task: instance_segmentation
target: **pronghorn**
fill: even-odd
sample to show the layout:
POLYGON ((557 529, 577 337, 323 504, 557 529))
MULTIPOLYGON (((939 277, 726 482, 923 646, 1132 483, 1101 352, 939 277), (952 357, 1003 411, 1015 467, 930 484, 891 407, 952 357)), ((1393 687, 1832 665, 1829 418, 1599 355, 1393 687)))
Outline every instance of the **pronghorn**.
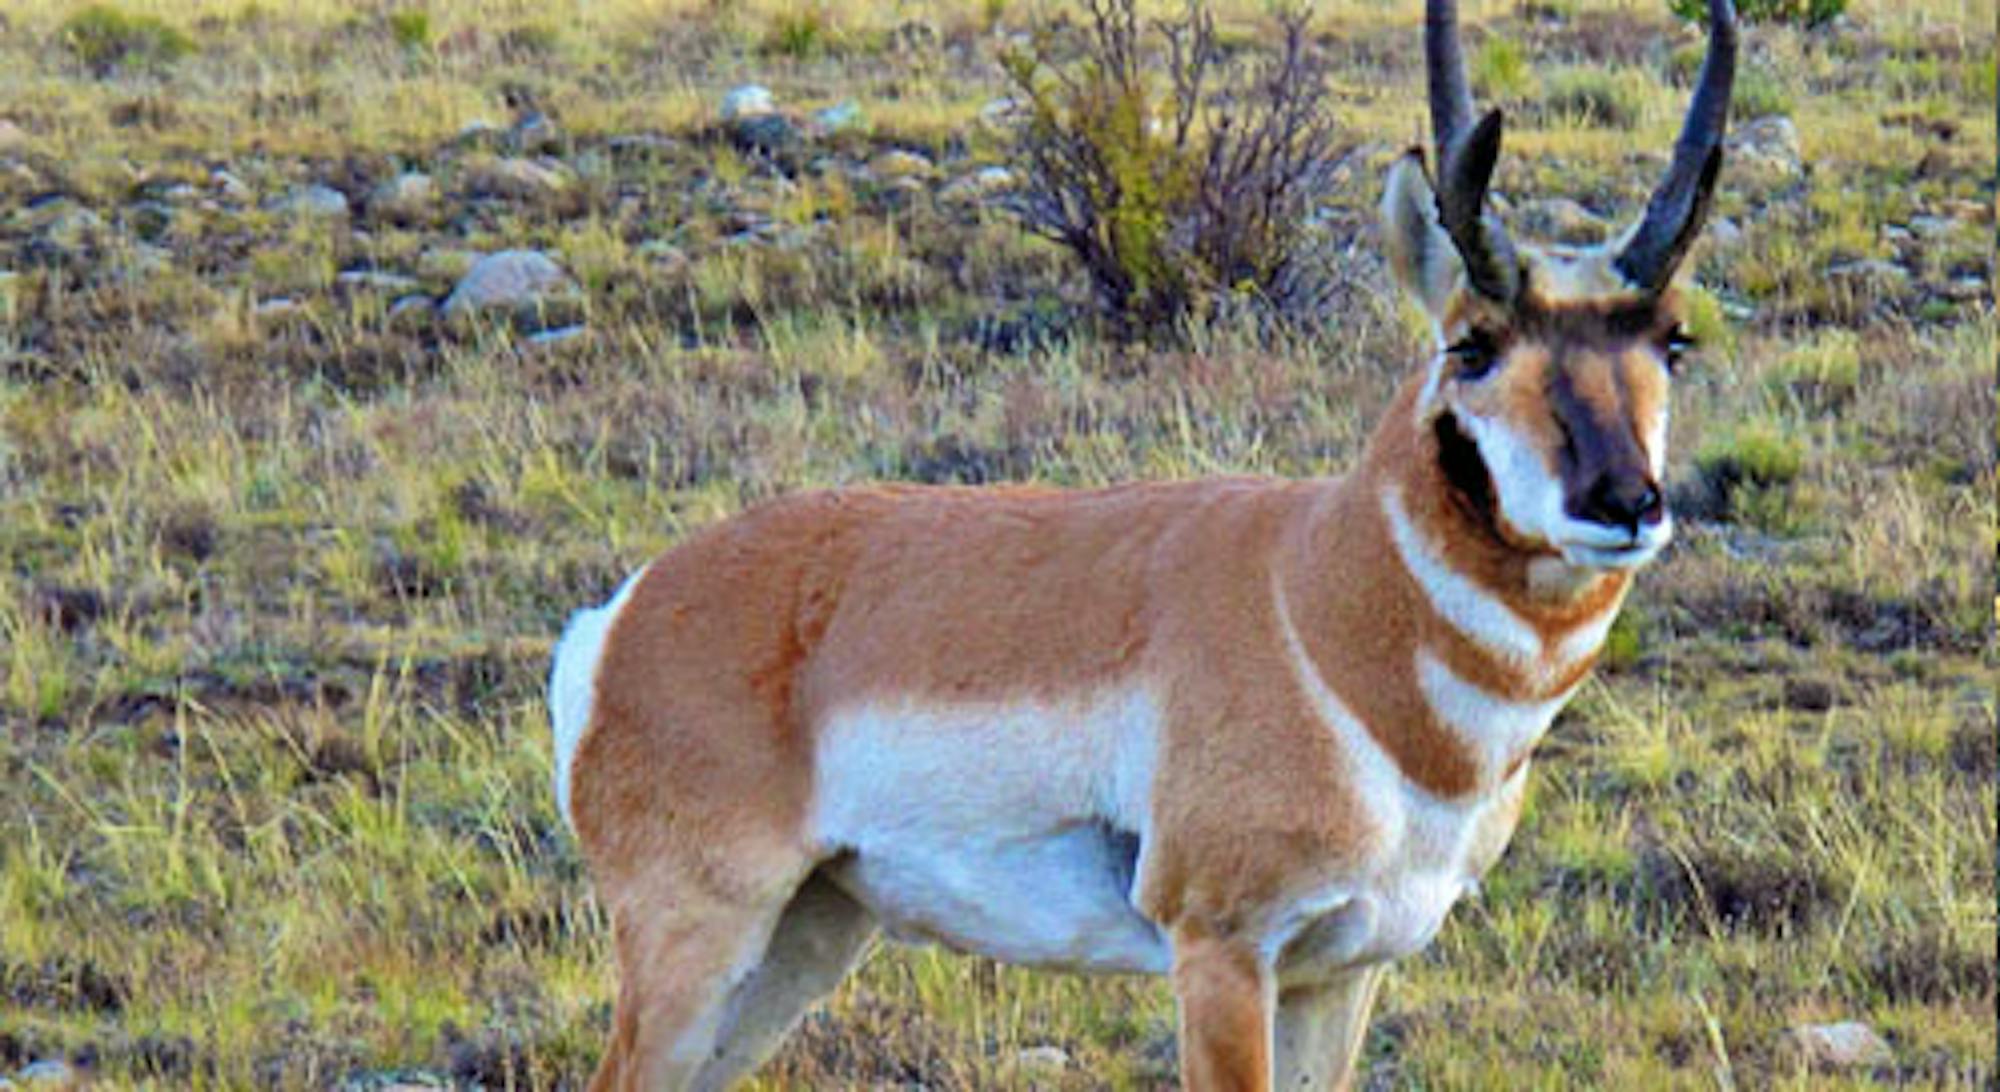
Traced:
POLYGON ((1600 249, 1515 248, 1485 203, 1502 131, 1497 110, 1474 123, 1451 0, 1430 0, 1425 35, 1438 187, 1414 149, 1391 169, 1382 210, 1392 269, 1433 321, 1438 350, 1405 381, 1351 473, 1322 481, 1223 479, 1087 490, 883 487, 805 494, 767 504, 698 534, 630 577, 605 606, 577 613, 558 645, 551 682, 557 792, 613 925, 620 980, 611 1041, 593 1088, 721 1089, 759 1065, 804 1009, 842 979, 878 930, 1029 965, 1169 975, 1179 1004, 1182 1081, 1197 1090, 1347 1087, 1385 965, 1424 947, 1511 837, 1533 746, 1591 667, 1633 576, 1671 537, 1659 483, 1666 454, 1669 378, 1683 345, 1671 279, 1699 229, 1716 179, 1736 51, 1733 5, 1710 0, 1709 51, 1668 172, 1636 227, 1600 249))

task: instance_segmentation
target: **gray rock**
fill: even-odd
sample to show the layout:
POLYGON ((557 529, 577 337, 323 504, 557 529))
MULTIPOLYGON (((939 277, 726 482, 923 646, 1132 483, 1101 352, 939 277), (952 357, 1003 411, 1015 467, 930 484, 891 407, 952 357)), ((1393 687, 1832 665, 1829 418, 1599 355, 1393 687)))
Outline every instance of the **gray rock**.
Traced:
POLYGON ((1017 181, 1013 171, 1001 166, 987 166, 952 181, 940 191, 940 198, 950 202, 973 203, 989 199, 1014 188, 1017 181))
POLYGON ((1019 1050, 1015 1057, 1017 1065, 1024 1069, 1044 1073, 1053 1073, 1068 1069, 1072 1063, 1070 1055, 1059 1047, 1051 1045, 1040 1045, 1019 1050))
POLYGON ((63 1061, 55 1059, 45 1059, 33 1062, 15 1073, 15 1080, 21 1085, 36 1088, 68 1088, 78 1084, 80 1076, 74 1067, 63 1061))
POLYGON ((1771 115, 1755 119, 1736 127, 1727 138, 1731 170, 1740 170, 1780 178, 1798 175, 1803 170, 1797 127, 1790 118, 1780 115, 1771 115))
POLYGON ((540 162, 519 158, 507 158, 476 164, 467 175, 472 188, 478 194, 517 199, 536 199, 548 197, 560 192, 567 187, 568 181, 562 173, 540 162))
POLYGON ((1970 275, 1952 278, 1942 291, 1946 298, 1956 301, 1964 302, 1984 299, 1991 295, 1993 290, 1992 282, 1983 277, 1970 275))
POLYGON ((1895 263, 1878 259, 1867 259, 1837 263, 1826 270, 1826 276, 1831 281, 1857 291, 1872 292, 1894 292, 1908 289, 1912 276, 1907 269, 1895 263))
POLYGON ((859 130, 864 126, 864 116, 860 106, 850 99, 815 111, 811 116, 811 126, 815 135, 824 136, 859 130))
POLYGON ((1816 1068, 1839 1069, 1886 1065, 1894 1063, 1894 1053, 1887 1041, 1865 1023, 1847 1021, 1829 1024, 1803 1025, 1789 1029, 1785 1034, 1786 1043, 1799 1052, 1816 1068))
POLYGON ((738 119, 730 124, 730 135, 735 144, 746 150, 768 154, 782 153, 795 148, 803 142, 804 136, 796 123, 784 115, 776 113, 766 113, 738 119))
POLYGON ((1948 238, 1957 234, 1963 229, 1959 221, 1946 217, 1926 215, 1911 217, 1906 226, 1917 237, 1929 240, 1948 238))
POLYGON ((252 199, 254 195, 250 187, 235 173, 226 169, 218 168, 210 174, 210 184, 222 198, 232 201, 246 202, 252 199))
POLYGON ((689 256, 679 247, 664 240, 648 240, 635 248, 635 255, 647 261, 656 268, 669 271, 683 269, 689 264, 689 256))
POLYGON ((573 324, 534 333, 526 337, 522 343, 524 347, 540 350, 545 350, 571 346, 584 340, 589 332, 586 326, 579 324, 573 324))
POLYGON ((421 283, 413 277, 373 270, 351 270, 338 273, 335 278, 335 289, 347 294, 373 293, 383 295, 407 295, 421 289, 421 283))
POLYGON ((466 123, 455 136, 453 143, 462 148, 477 148, 496 149, 504 143, 506 134, 497 124, 485 119, 475 119, 466 123))
POLYGON ((521 154, 553 153, 560 150, 563 136, 554 120, 541 111, 532 111, 519 118, 508 132, 508 146, 521 154))
POLYGON ((297 300, 287 297, 274 297, 259 302, 253 309, 253 317, 262 320, 273 320, 287 317, 303 311, 303 305, 297 300))
POLYGON ((1725 248, 1733 247, 1741 242, 1744 236, 1743 228, 1733 219, 1728 217, 1716 217, 1711 219, 1706 228, 1707 234, 1713 245, 1725 248))
POLYGON ((509 250, 490 254, 478 260, 459 282, 440 309, 447 318, 455 318, 493 309, 528 310, 552 303, 574 300, 581 292, 569 274, 542 252, 530 250, 509 250))
POLYGON ((1030 107, 1025 103, 1012 97, 1003 97, 987 102, 979 111, 978 122, 981 126, 995 132, 1007 132, 1026 122, 1031 115, 1030 107))
POLYGON ((435 316, 437 309, 436 302, 426 295, 414 294, 400 297, 393 302, 387 312, 387 317, 392 324, 408 324, 413 325, 428 321, 435 316))
POLYGON ((1597 242, 1604 238, 1609 226, 1607 221, 1573 200, 1561 197, 1524 201, 1513 215, 1524 234, 1563 244, 1585 244, 1597 242))
POLYGON ((614 158, 626 160, 642 160, 663 158, 679 148, 679 143, 671 138, 654 134, 630 134, 611 137, 607 142, 606 148, 614 158))
POLYGON ((725 94, 720 106, 720 117, 726 123, 732 123, 751 117, 772 113, 776 109, 774 96, 767 88, 756 84, 746 84, 734 88, 725 94))
POLYGON ((349 201, 342 192, 326 185, 314 183, 294 189, 276 205, 278 211, 292 215, 311 218, 328 219, 346 218, 350 212, 349 201))
POLYGON ((890 149, 880 153, 870 160, 869 169, 875 177, 885 180, 894 180, 904 178, 927 178, 936 170, 930 159, 920 154, 902 149, 890 149))
POLYGON ((370 193, 368 207, 372 214, 399 221, 405 221, 416 217, 433 205, 437 197, 437 188, 431 176, 421 172, 410 171, 401 173, 377 185, 370 193))
POLYGON ((101 239, 105 231, 104 221, 96 213, 67 198, 59 198, 33 206, 26 214, 28 225, 39 243, 60 253, 71 254, 81 251, 101 239))

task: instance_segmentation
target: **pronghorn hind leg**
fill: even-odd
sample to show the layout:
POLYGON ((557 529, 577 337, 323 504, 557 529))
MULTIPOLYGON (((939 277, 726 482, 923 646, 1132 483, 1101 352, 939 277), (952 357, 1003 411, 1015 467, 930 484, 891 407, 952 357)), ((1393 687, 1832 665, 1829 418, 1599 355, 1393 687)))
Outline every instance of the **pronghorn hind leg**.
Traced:
POLYGON ((1180 1055, 1183 1088, 1190 1092, 1268 1092, 1271 1088, 1271 974, 1255 944, 1236 938, 1218 937, 1201 928, 1184 926, 1174 931, 1173 986, 1180 1011, 1180 1055))
POLYGON ((716 1049, 694 1084, 702 1092, 718 1092, 758 1068, 773 1052, 786 1034, 813 1003, 832 990, 858 962, 877 929, 873 914, 820 873, 813 874, 790 900, 757 968, 731 992, 716 1049))
POLYGON ((1349 1089, 1353 1084, 1374 1000, 1384 973, 1383 965, 1353 968, 1325 982, 1282 990, 1278 996, 1275 1030, 1277 1089, 1328 1092, 1349 1089))

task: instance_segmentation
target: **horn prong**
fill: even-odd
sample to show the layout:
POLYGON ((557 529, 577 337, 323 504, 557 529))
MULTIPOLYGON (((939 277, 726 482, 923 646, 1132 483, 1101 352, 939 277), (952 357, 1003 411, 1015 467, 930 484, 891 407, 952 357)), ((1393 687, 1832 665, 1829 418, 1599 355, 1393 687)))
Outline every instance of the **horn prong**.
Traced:
POLYGON ((1737 28, 1732 0, 1709 0, 1708 51, 1668 171, 1649 200, 1644 217, 1613 264, 1634 288, 1653 295, 1665 289, 1698 232, 1706 213, 1719 167, 1731 96, 1737 50, 1737 28))

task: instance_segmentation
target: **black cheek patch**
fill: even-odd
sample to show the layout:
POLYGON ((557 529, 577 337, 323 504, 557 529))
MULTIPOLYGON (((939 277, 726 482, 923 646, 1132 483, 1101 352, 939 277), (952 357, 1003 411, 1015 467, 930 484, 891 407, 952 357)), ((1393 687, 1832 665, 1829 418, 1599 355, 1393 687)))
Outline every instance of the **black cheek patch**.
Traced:
POLYGON ((1463 430, 1454 414, 1446 412, 1439 415, 1433 426, 1437 442, 1439 467, 1454 492, 1482 524, 1490 523, 1494 515, 1494 486, 1488 470, 1474 440, 1463 430))

